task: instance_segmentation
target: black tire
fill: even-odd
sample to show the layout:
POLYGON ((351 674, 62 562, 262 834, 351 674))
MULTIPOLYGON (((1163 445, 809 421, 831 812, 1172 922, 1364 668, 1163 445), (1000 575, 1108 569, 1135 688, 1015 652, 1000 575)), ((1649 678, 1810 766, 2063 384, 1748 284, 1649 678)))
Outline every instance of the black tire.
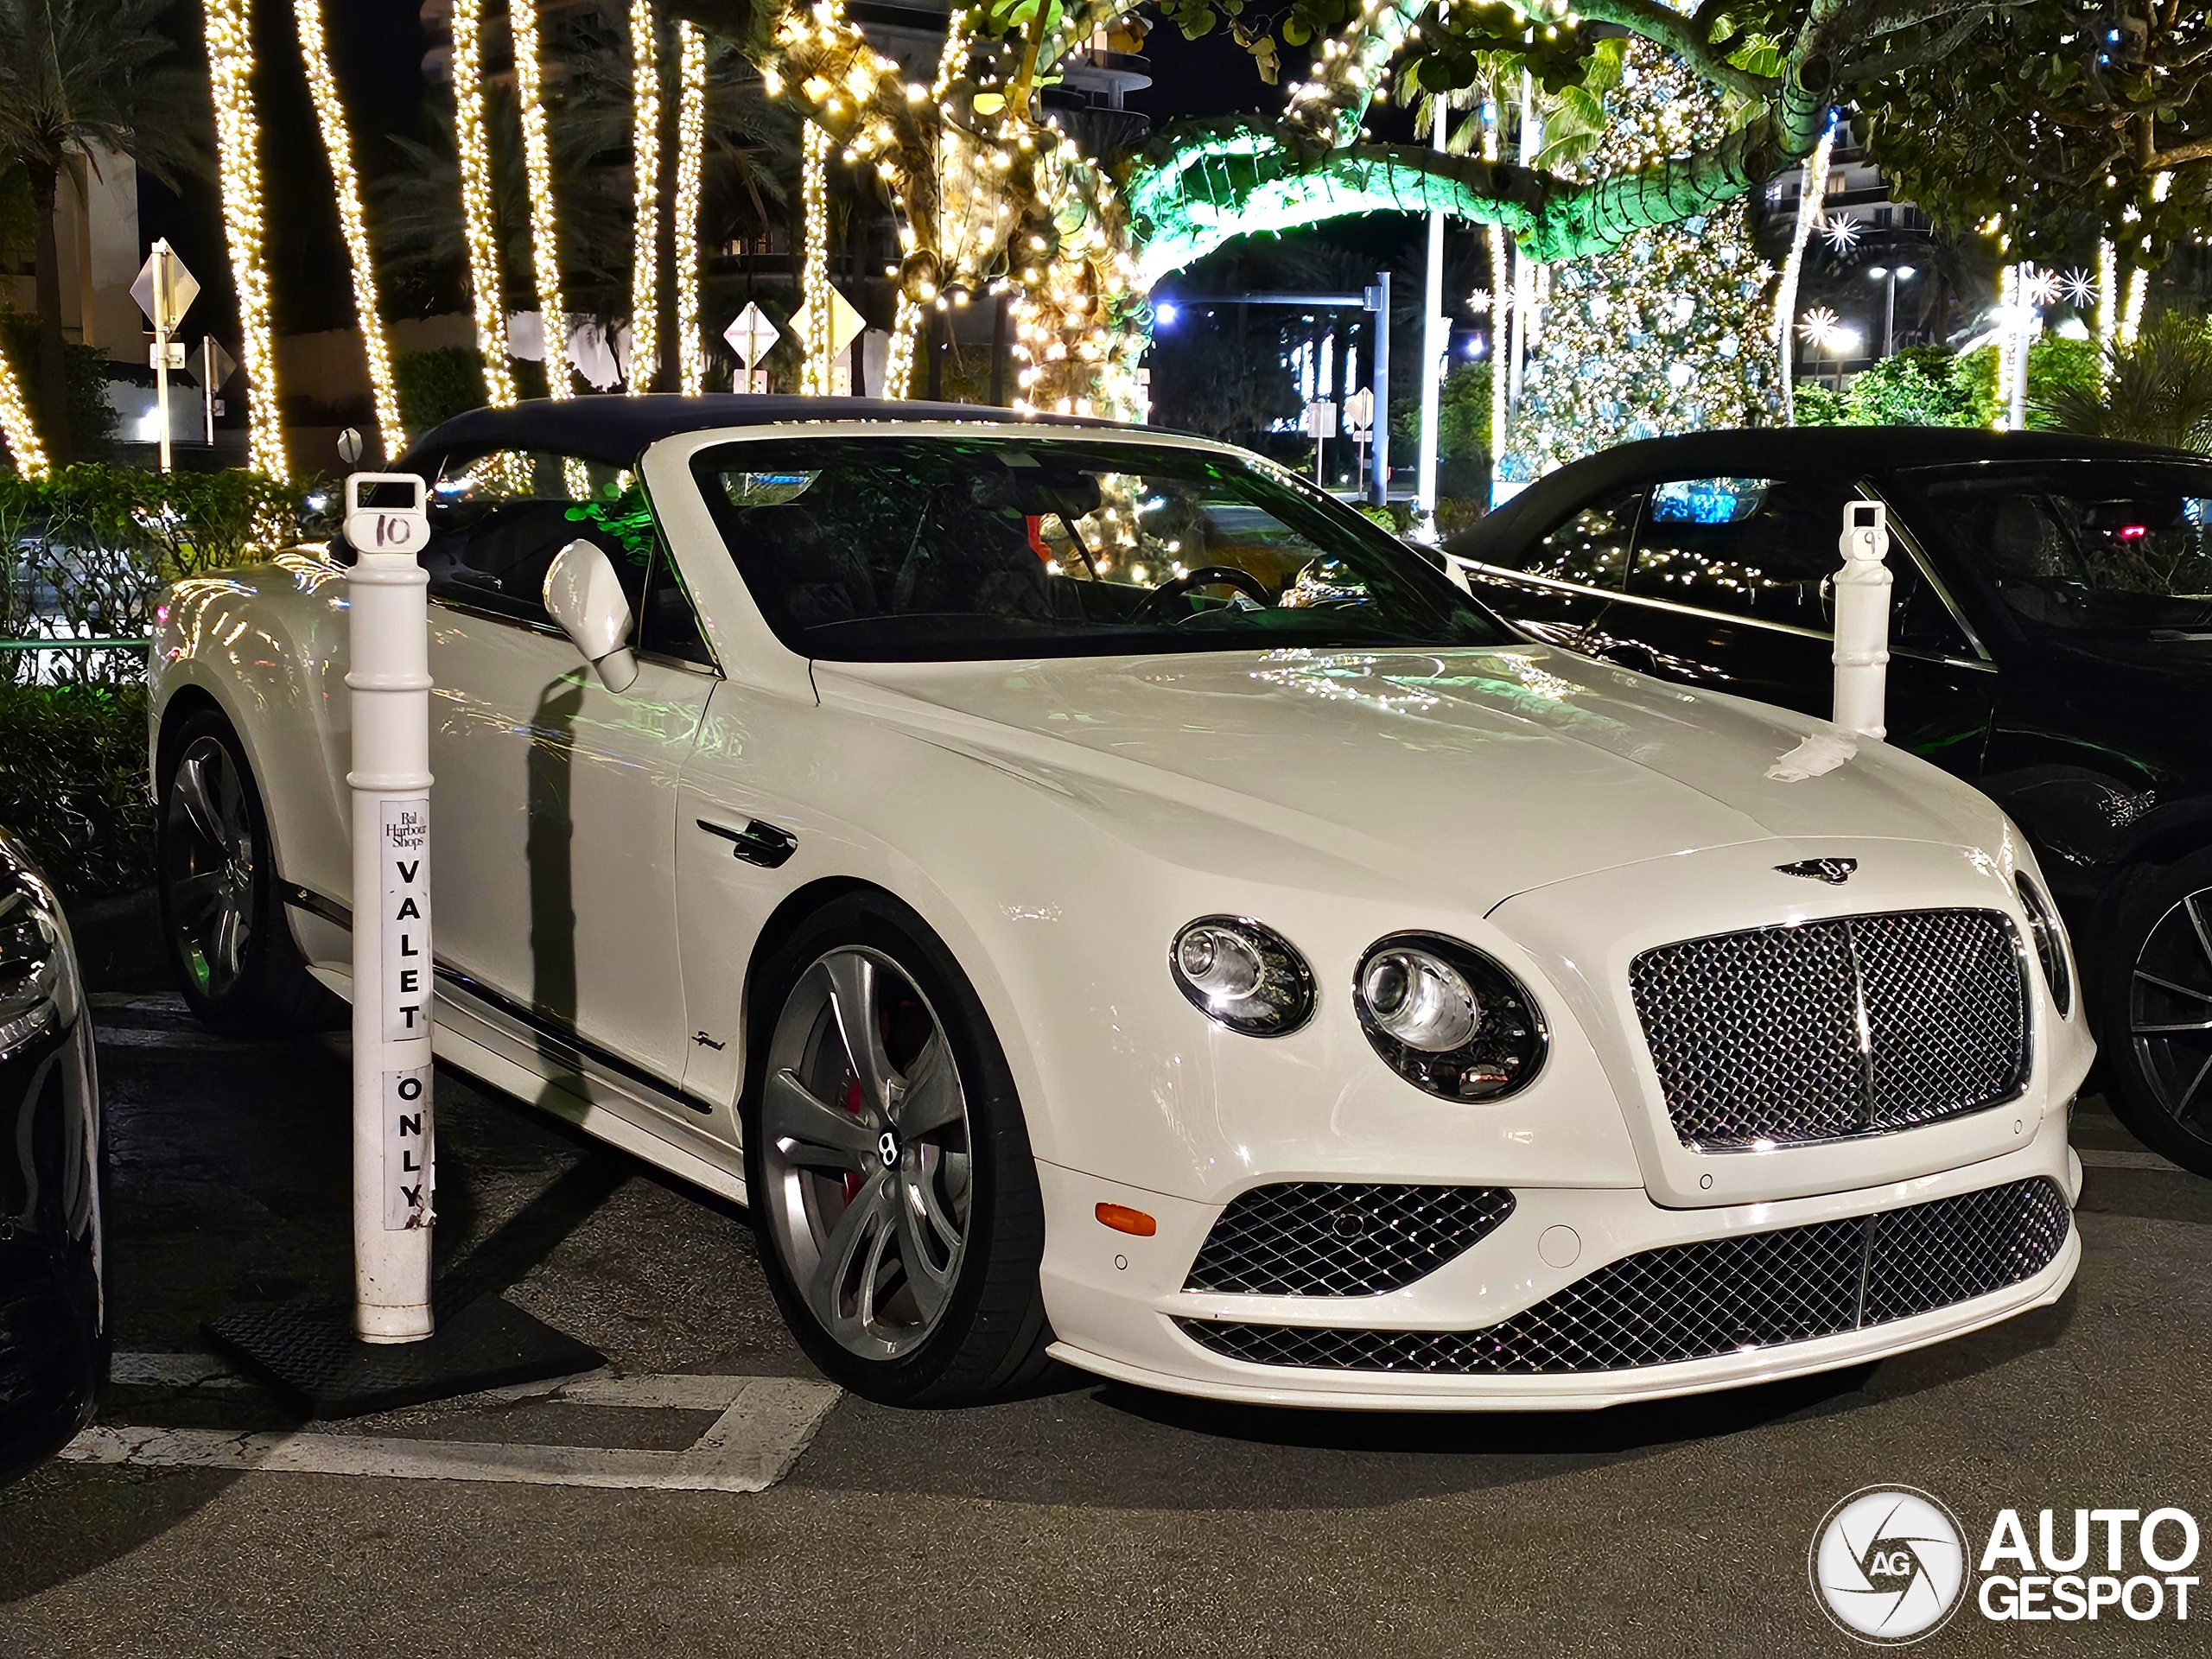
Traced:
POLYGON ((2144 872, 2120 896, 2104 957, 2096 972, 2092 1011, 2107 1097, 2118 1118, 2150 1148, 2199 1175, 2212 1176, 2212 849, 2144 872))
POLYGON ((164 747, 156 809, 157 883, 164 941, 181 991, 196 1016, 217 1030, 245 1035, 327 1029, 343 1021, 345 1005, 309 976, 285 914, 264 804, 241 745, 226 717, 211 709, 189 715, 164 747))
MULTIPOLYGON (((1034 1161, 1013 1077, 982 1004, 951 954, 916 913, 886 893, 844 894, 814 913, 755 974, 747 1020, 747 1078, 741 1113, 750 1208, 767 1278, 785 1320, 817 1366, 840 1386, 881 1403, 920 1408, 973 1405, 1025 1389, 1049 1367, 1044 1351, 1051 1339, 1039 1283, 1045 1223, 1034 1161), (966 1235, 938 1286, 950 1285, 931 1322, 913 1321, 911 1349, 855 1351, 861 1311, 840 1338, 799 1282, 803 1272, 820 1295, 838 1221, 876 1189, 869 1152, 858 1154, 856 1172, 798 1166, 797 1141, 763 1130, 772 1050, 789 1029, 852 1081, 843 1109, 859 1123, 865 1115, 852 1046, 837 1033, 838 1004, 810 1014, 805 998, 829 985, 830 965, 859 957, 897 968, 874 982, 892 988, 940 1033, 957 1070, 966 1235), (811 1241, 822 1250, 811 1273, 792 1261, 811 1241)), ((928 1155, 920 1131, 882 1151, 882 1182, 897 1211, 898 1181, 929 1179, 904 1161, 928 1155)), ((894 1305, 911 1274, 891 1257, 904 1243, 880 1246, 863 1268, 874 1297, 894 1305)), ((893 1112, 922 1097, 928 1050, 900 1056, 886 1014, 882 1053, 906 1082, 893 1112)), ((894 1123, 895 1116, 861 1124, 863 1135, 894 1123)))

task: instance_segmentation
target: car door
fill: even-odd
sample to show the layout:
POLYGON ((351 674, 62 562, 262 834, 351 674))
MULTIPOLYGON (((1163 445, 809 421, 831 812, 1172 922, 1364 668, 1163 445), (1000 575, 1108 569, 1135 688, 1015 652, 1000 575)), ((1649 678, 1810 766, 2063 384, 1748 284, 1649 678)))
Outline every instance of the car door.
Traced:
POLYGON ((686 1036, 675 939, 674 848, 678 775, 695 743, 715 678, 711 667, 640 644, 638 680, 621 694, 607 690, 543 608, 543 575, 559 548, 581 537, 608 553, 636 612, 645 601, 657 538, 642 492, 630 474, 571 455, 510 452, 447 458, 434 484, 430 589, 435 910, 441 963, 532 1030, 577 1038, 673 1088, 682 1078, 686 1036))
POLYGON ((1639 486, 1612 490, 1567 513, 1548 531, 1516 552, 1493 551, 1491 561, 1460 565, 1471 594, 1534 635, 1556 644, 1579 647, 1586 629, 1603 613, 1619 587, 1629 562, 1644 491, 1639 486))
MULTIPOLYGON (((836 771, 867 764, 859 749, 840 740, 815 696, 809 663, 776 640, 739 574, 720 521, 708 512, 701 495, 710 488, 728 499, 780 499, 802 495, 818 475, 811 470, 748 471, 747 442, 660 446, 647 458, 646 471, 658 496, 669 504, 666 548, 696 608, 680 613, 696 634, 679 648, 724 664, 680 781, 673 863, 678 899, 677 938, 688 1015, 688 1052, 683 1079, 687 1100, 714 1109, 697 1127, 734 1145, 741 1139, 736 1108, 744 1077, 743 999, 760 936, 780 905, 803 885, 838 871, 843 830, 817 803, 836 771)), ((794 537, 777 546, 785 573, 798 579, 826 575, 821 549, 844 537, 832 523, 812 538, 794 537)))
MULTIPOLYGON (((1583 636, 1583 647, 1672 680, 1770 702, 1825 718, 1834 712, 1832 578, 1842 562, 1839 544, 1846 502, 1865 499, 1859 485, 1831 477, 1766 478, 1707 475, 1655 480, 1641 514, 1633 556, 1621 594, 1583 636)), ((1892 546, 1891 651, 1885 714, 1890 740, 1964 777, 1976 776, 1994 702, 1994 676, 1904 536, 1892 546)))

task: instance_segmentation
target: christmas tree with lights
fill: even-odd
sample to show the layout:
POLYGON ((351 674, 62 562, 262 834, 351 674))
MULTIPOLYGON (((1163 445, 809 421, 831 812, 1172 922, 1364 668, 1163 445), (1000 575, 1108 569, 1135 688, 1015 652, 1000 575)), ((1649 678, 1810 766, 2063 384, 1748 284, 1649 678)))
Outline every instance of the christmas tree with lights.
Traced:
MULTIPOLYGON (((1780 420, 1781 392, 1770 340, 1775 272, 1756 252, 1742 200, 1709 207, 1675 225, 1643 228, 1602 257, 1558 264, 1548 269, 1548 299, 1525 368, 1522 399, 1510 423, 1502 476, 1524 481, 1613 443, 1700 429, 1775 423, 1780 420)), ((1718 141, 1727 130, 1721 99, 1709 86, 1659 49, 1637 40, 1628 43, 1618 84, 1605 98, 1610 124, 1578 170, 1589 176, 1609 176, 1649 168, 1718 141)))

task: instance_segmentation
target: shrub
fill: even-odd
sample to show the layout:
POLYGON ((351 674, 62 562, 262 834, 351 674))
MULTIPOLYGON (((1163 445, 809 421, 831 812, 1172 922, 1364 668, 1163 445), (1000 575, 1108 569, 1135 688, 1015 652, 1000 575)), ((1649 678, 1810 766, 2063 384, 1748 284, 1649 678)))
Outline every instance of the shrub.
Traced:
POLYGON ((2212 324, 2170 311, 2158 318, 2129 346, 2115 346, 2100 378, 2093 361, 2089 372, 2046 391, 2037 402, 2037 415, 2061 429, 2089 435, 2126 439, 2212 454, 2212 324))
POLYGON ((85 637, 137 637, 149 632, 151 607, 164 586, 181 577, 249 562, 295 537, 305 488, 243 471, 168 474, 95 463, 78 463, 39 481, 0 473, 0 545, 11 551, 16 563, 5 584, 13 600, 0 606, 0 623, 17 637, 29 633, 29 594, 50 591, 66 632, 85 637))
POLYGON ((1799 426, 1831 426, 1847 423, 1843 397, 1829 386, 1815 382, 1800 381, 1794 388, 1796 424, 1799 426))
POLYGON ((1853 380, 1840 399, 1844 423, 1860 425, 1963 426, 1975 423, 1976 402, 1974 388, 1960 378, 1956 355, 1939 346, 1909 347, 1874 364, 1853 380))
MULTIPOLYGON (((1491 365, 1485 361, 1453 365, 1440 387, 1438 444, 1440 463, 1446 467, 1456 462, 1468 469, 1479 469, 1486 481, 1490 461, 1491 365)), ((1391 407, 1391 439, 1395 465, 1418 454, 1420 408, 1417 397, 1394 397, 1391 407)))
MULTIPOLYGON (((38 482, 0 472, 0 637, 137 637, 148 632, 152 606, 169 581, 250 561, 293 537, 304 490, 249 473, 160 474, 80 462, 38 482)), ((61 684, 14 683, 30 659, 24 652, 0 652, 0 823, 19 835, 65 895, 78 902, 141 888, 151 882, 152 823, 146 792, 146 702, 140 653, 118 650, 59 655, 61 684)))
POLYGON ((0 823, 18 836, 67 899, 81 902, 148 887, 153 880, 153 823, 147 789, 147 702, 143 684, 22 686, 0 683, 0 823))
MULTIPOLYGON (((2047 334, 2032 341, 2029 357, 2027 425, 2032 429, 2049 429, 2056 424, 2049 411, 2050 402, 2067 388, 2094 387, 2097 378, 2097 349, 2093 342, 2047 334)), ((2001 426, 2009 417, 2009 401, 1998 386, 2001 354, 1993 344, 1957 359, 1955 373, 1960 385, 1971 390, 1972 419, 1961 423, 1986 427, 2001 426)))

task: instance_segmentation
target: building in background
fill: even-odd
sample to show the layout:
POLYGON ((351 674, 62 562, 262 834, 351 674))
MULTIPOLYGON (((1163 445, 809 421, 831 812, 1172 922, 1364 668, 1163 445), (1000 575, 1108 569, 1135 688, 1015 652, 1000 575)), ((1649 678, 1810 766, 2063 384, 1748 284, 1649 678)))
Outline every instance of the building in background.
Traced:
MULTIPOLYGON (((1807 246, 1792 328, 1797 380, 1842 385, 1882 357, 1912 346, 1946 344, 1961 308, 1958 274, 1939 255, 1930 222, 1916 204, 1895 199, 1886 178, 1869 157, 1863 134, 1851 119, 1840 119, 1818 220, 1807 246), (1805 340, 1793 324, 1817 307, 1833 311, 1857 345, 1843 356, 1820 349, 1805 340)), ((1783 262, 1796 226, 1808 168, 1799 166, 1769 182, 1755 199, 1758 247, 1777 268, 1783 262)), ((1968 304, 1987 297, 1969 294, 1968 304)))

